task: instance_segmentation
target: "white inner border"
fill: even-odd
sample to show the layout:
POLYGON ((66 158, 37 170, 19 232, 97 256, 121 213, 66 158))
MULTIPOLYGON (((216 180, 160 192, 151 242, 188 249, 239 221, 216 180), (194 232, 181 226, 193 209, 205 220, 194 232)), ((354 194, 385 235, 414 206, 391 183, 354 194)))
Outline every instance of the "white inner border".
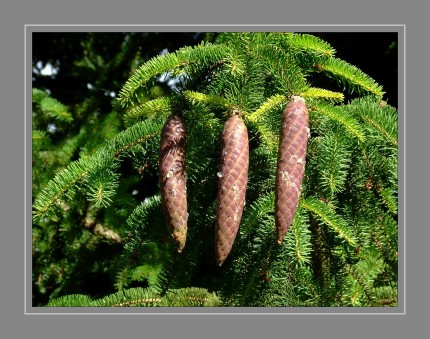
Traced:
MULTIPOLYGON (((133 25, 131 24, 121 25, 114 24, 110 25, 91 24, 87 25, 81 24, 77 25, 26 24, 24 27, 24 134, 24 164, 25 168, 24 175, 24 285, 24 315, 81 314, 104 314, 165 315, 175 314, 180 315, 200 315, 204 314, 213 315, 235 314, 244 315, 248 314, 253 315, 287 315, 291 314, 316 315, 385 315, 389 314, 396 315, 406 315, 406 309, 406 201, 406 184, 403 188, 403 259, 403 294, 404 312, 360 312, 361 309, 367 309, 367 307, 361 308, 340 307, 338 308, 356 312, 287 312, 289 311, 281 312, 230 312, 222 313, 222 309, 230 310, 230 308, 218 307, 220 308, 209 308, 215 310, 221 310, 221 312, 186 312, 185 310, 191 308, 176 308, 184 310, 183 312, 88 312, 84 311, 80 312, 61 312, 69 308, 57 307, 46 307, 47 310, 58 309, 60 312, 27 312, 27 285, 32 283, 27 282, 27 219, 28 215, 27 206, 27 160, 27 60, 27 36, 29 27, 203 27, 278 27, 282 28, 295 27, 399 27, 403 27, 403 93, 399 88, 398 94, 403 94, 403 105, 398 107, 398 112, 403 111, 403 182, 405 185, 406 175, 406 156, 405 152, 406 146, 406 67, 406 25, 402 24, 386 25, 382 24, 368 25, 352 25, 335 24, 325 25, 321 24, 299 25, 287 25, 265 24, 246 25, 240 24, 223 25, 175 24, 133 25)), ((72 307, 69 309, 84 310, 90 309, 94 310, 113 309, 100 307, 76 308, 72 307)), ((322 309, 329 310, 338 309, 333 307, 309 307, 309 309, 322 309)), ((268 307, 266 308, 249 308, 254 309, 269 310, 273 308, 268 307)), ((31 309, 45 309, 44 307, 31 307, 31 309)), ((283 309, 295 309, 290 307, 280 308, 283 309)), ((151 308, 139 307, 145 310, 151 308)), ((202 307, 197 309, 203 310, 206 308, 202 307)), ((399 30, 399 38, 402 33, 399 30)), ((386 309, 384 308, 374 308, 377 309, 386 309)), ((158 308, 160 311, 164 308, 158 308)), ((389 310, 393 308, 385 308, 389 310)))

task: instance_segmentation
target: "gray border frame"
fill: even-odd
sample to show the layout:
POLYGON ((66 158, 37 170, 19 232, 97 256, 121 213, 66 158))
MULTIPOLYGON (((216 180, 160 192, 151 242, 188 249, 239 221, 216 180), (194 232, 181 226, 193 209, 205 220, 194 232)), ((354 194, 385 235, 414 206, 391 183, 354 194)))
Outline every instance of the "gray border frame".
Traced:
POLYGON ((25 238, 24 277, 25 281, 24 302, 25 315, 50 314, 164 314, 260 314, 276 315, 299 314, 343 314, 356 314, 366 315, 389 314, 402 315, 406 314, 406 233, 405 192, 406 164, 405 157, 406 121, 405 117, 406 109, 406 88, 405 84, 406 48, 406 25, 240 25, 188 25, 24 25, 25 81, 24 95, 25 99, 24 115, 25 127, 25 159, 24 163, 26 172, 24 181, 25 185, 25 225, 24 230, 25 238), (31 134, 31 119, 28 119, 28 109, 31 105, 31 50, 31 33, 36 32, 118 32, 122 31, 145 32, 168 32, 173 31, 186 32, 247 31, 284 31, 319 32, 398 32, 398 62, 399 70, 398 84, 399 140, 399 197, 398 201, 399 207, 399 282, 398 307, 392 308, 374 307, 353 308, 339 307, 333 308, 317 307, 307 308, 301 307, 233 308, 219 307, 221 308, 157 308, 155 313, 153 308, 138 308, 138 312, 134 309, 104 308, 58 307, 33 307, 28 297, 31 293, 31 283, 28 278, 31 274, 31 251, 28 251, 28 244, 31 244, 31 185, 29 191, 28 185, 31 181, 31 170, 27 165, 31 160, 31 137, 27 138, 29 130, 31 134), (179 312, 171 312, 173 309, 179 312))

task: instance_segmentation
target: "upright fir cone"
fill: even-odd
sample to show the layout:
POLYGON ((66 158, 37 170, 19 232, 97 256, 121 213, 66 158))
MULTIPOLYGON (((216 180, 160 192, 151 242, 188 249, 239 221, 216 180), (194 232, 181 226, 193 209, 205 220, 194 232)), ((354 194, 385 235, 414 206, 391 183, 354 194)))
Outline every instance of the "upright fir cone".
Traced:
POLYGON ((248 177, 249 155, 249 147, 247 129, 241 118, 233 114, 226 122, 224 128, 222 136, 221 158, 220 171, 218 174, 219 179, 218 192, 218 202, 216 218, 215 251, 216 249, 216 263, 221 266, 230 252, 237 234, 245 202, 246 189, 248 177))
POLYGON ((304 171, 306 156, 307 143, 309 135, 308 120, 308 112, 303 98, 294 95, 291 100, 287 105, 283 115, 281 130, 276 177, 275 204, 275 221, 277 233, 278 244, 282 244, 283 238, 287 232, 292 221, 298 205, 304 171))
POLYGON ((187 228, 187 205, 185 165, 186 130, 184 121, 182 117, 178 115, 172 114, 167 120, 163 128, 161 135, 161 139, 159 163, 159 171, 161 194, 161 200, 165 214, 167 224, 172 237, 179 253, 182 252, 186 242, 187 228))

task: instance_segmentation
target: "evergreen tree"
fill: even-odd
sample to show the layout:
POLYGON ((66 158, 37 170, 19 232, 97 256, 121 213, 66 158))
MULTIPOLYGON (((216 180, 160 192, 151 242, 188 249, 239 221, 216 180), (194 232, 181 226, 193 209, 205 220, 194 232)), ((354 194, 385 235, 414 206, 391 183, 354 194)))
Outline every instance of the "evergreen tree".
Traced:
POLYGON ((51 135, 39 127, 54 118, 56 130, 66 131, 88 106, 73 108, 73 115, 64 104, 40 89, 33 89, 33 193, 33 289, 41 294, 50 286, 48 306, 397 306, 397 191, 397 110, 387 103, 383 87, 358 68, 338 57, 332 45, 314 35, 294 33, 222 33, 215 36, 208 35, 197 45, 184 47, 155 56, 135 68, 122 87, 113 105, 115 111, 102 117, 96 114, 82 125, 78 132, 53 145, 51 135), (238 232, 230 252, 221 267, 216 264, 214 243, 221 141, 224 124, 231 115, 239 115, 245 123, 249 136, 249 168, 245 203, 238 232), (293 96, 304 98, 309 111, 309 135, 302 189, 292 224, 282 242, 278 242, 275 227, 275 182, 282 113, 293 96), (158 176, 162 126, 171 114, 182 115, 186 128, 186 188, 188 211, 186 243, 180 254, 171 238, 163 211, 158 176), (338 90, 314 86, 323 76, 332 79, 338 84, 338 90), (95 281, 92 290, 84 289, 89 279, 102 279, 111 282, 110 289, 95 281), (157 90, 161 79, 169 79, 172 89, 157 90))

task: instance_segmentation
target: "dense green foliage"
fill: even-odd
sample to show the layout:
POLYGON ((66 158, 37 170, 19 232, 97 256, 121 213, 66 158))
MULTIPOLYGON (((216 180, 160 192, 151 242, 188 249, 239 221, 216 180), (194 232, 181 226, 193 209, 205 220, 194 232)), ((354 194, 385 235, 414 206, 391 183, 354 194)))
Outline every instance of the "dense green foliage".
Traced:
MULTIPOLYGON (((382 86, 355 66, 339 58, 331 45, 314 35, 291 33, 224 33, 216 35, 206 34, 201 42, 142 59, 141 55, 130 47, 112 59, 106 69, 93 80, 103 82, 96 87, 109 88, 109 73, 121 65, 132 65, 115 99, 110 98, 113 109, 106 115, 97 111, 100 98, 95 95, 69 106, 57 97, 37 88, 33 89, 33 289, 37 305, 60 306, 397 306, 397 232, 397 110, 386 103, 382 86), (243 217, 233 249, 223 266, 216 267, 214 255, 214 225, 221 132, 228 113, 233 110, 239 111, 248 127, 250 144, 249 178, 243 217), (302 194, 294 221, 281 246, 277 245, 274 218, 274 191, 278 141, 282 111, 292 94, 304 97, 310 112, 310 135, 302 194), (177 253, 169 238, 161 206, 157 174, 160 131, 168 115, 179 110, 184 116, 187 127, 187 150, 188 238, 184 252, 177 253), (322 75, 330 81, 330 89, 320 86, 322 75), (330 80, 339 86, 335 91, 330 80)), ((89 47, 76 67, 102 67, 106 60, 89 47)), ((82 45, 94 43, 97 35, 91 36, 82 45)), ((126 34, 124 41, 134 36, 126 34)))

